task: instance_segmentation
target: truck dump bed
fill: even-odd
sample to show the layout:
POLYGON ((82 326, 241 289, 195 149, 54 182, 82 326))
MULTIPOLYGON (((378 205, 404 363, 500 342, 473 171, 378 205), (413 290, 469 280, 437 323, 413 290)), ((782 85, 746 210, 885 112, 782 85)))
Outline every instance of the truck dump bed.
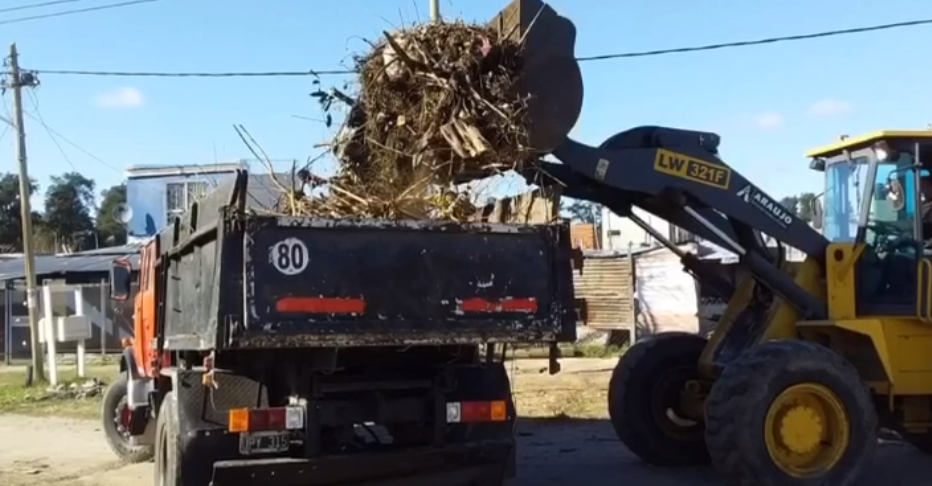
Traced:
POLYGON ((248 200, 258 205, 267 205, 246 188, 248 176, 244 173, 213 192, 160 237, 166 300, 164 304, 166 346, 172 349, 307 347, 433 344, 477 344, 487 342, 556 342, 575 339, 575 316, 568 229, 565 224, 537 225, 458 224, 412 221, 339 220, 250 214, 248 200))

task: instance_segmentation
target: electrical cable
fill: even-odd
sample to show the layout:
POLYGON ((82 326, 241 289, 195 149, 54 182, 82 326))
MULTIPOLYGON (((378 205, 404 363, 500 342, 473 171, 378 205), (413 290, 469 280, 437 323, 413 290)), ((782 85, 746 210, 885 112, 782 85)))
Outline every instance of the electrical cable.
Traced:
MULTIPOLYGON (((67 162, 71 165, 73 170, 80 172, 75 166, 60 145, 59 140, 64 142, 102 165, 119 173, 123 174, 125 171, 90 152, 74 142, 47 124, 42 117, 38 109, 38 98, 32 98, 35 105, 35 114, 29 112, 24 110, 23 114, 42 126, 67 162)), ((149 187, 153 187, 160 191, 162 188, 155 183, 144 179, 138 181, 149 187)), ((1 140, 3 135, 0 135, 1 140)))
POLYGON ((336 70, 316 71, 312 70, 296 71, 272 71, 250 72, 156 72, 134 71, 102 71, 80 70, 61 70, 27 69, 23 68, 22 70, 38 74, 49 75, 103 76, 114 77, 158 77, 181 78, 215 78, 238 77, 301 77, 312 76, 353 74, 357 71, 349 70, 336 70))
MULTIPOLYGON (((582 62, 600 61, 616 59, 647 57, 672 54, 701 52, 721 49, 756 46, 784 42, 800 41, 919 26, 932 24, 932 18, 860 27, 786 36, 773 37, 761 39, 664 49, 577 57, 577 61, 582 62)), ((326 70, 244 72, 162 72, 130 71, 78 70, 44 69, 26 69, 33 73, 49 75, 99 76, 120 77, 165 77, 184 78, 261 77, 291 77, 353 74, 356 71, 344 69, 326 70)), ((137 3, 156 0, 136 0, 137 3)), ((0 21, 0 26, 5 22, 0 21)))
POLYGON ((77 9, 66 10, 57 12, 17 18, 6 20, 0 20, 0 25, 6 25, 43 19, 66 16, 76 14, 86 13, 103 10, 126 7, 146 3, 152 3, 160 0, 131 0, 126 2, 115 3, 77 9))
POLYGON ((36 118, 40 124, 45 130, 51 140, 56 147, 60 154, 73 171, 80 172, 65 151, 49 127, 45 122, 39 109, 39 102, 34 92, 30 90, 26 90, 30 98, 33 105, 36 118))
POLYGON ((652 56, 706 51, 732 48, 756 46, 784 42, 798 41, 887 30, 932 24, 932 19, 917 20, 861 27, 786 36, 774 37, 755 40, 742 41, 686 47, 645 51, 578 57, 577 61, 581 62, 652 56))
POLYGON ((41 119, 35 115, 24 110, 24 114, 38 123, 53 136, 69 145, 105 166, 117 171, 123 172, 121 169, 109 163, 93 154, 70 140, 49 126, 41 119))
POLYGON ((52 0, 49 1, 12 7, 0 8, 0 13, 6 13, 16 11, 40 8, 57 5, 63 4, 80 2, 86 0, 52 0))

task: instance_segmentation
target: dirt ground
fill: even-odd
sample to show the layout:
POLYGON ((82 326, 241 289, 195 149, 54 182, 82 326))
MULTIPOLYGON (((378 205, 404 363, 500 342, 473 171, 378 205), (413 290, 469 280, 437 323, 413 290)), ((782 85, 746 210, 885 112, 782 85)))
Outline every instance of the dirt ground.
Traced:
MULTIPOLYGON (((660 470, 645 466, 618 442, 605 417, 605 388, 613 362, 609 360, 564 360, 564 372, 554 377, 542 372, 546 363, 542 361, 522 361, 513 371, 519 410, 524 417, 519 424, 519 474, 512 486, 605 486, 623 483, 644 486, 719 486, 713 473, 705 468, 689 470, 660 470)), ((45 416, 0 415, 0 467, 0 486, 125 486, 152 486, 152 464, 124 466, 116 461, 104 442, 99 425, 93 421, 45 416)), ((932 460, 902 444, 884 444, 874 466, 861 485, 892 484, 903 486, 924 486, 932 475, 932 460)))

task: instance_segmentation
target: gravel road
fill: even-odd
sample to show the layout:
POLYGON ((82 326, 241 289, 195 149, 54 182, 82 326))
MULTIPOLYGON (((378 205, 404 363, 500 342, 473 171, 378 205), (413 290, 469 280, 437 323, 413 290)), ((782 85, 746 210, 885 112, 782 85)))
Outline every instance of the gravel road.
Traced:
MULTIPOLYGON (((525 421, 519 425, 520 450, 518 478, 512 486, 607 486, 625 483, 643 486, 719 486, 713 473, 706 468, 674 471, 654 469, 643 465, 618 442, 607 422, 600 420, 583 421, 567 420, 563 421, 525 421)), ((98 426, 93 422, 44 417, 0 416, 0 434, 5 440, 0 443, 0 486, 126 486, 152 486, 152 464, 124 466, 116 462, 104 443, 98 426)), ((894 484, 900 486, 919 486, 927 484, 932 474, 932 460, 903 445, 889 444, 883 446, 875 466, 861 485, 894 484)))

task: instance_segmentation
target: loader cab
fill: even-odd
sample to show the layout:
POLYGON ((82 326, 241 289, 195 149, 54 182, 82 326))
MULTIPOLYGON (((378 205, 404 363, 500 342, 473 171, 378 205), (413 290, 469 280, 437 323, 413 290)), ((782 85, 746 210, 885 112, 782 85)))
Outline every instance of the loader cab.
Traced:
POLYGON ((823 199, 821 228, 825 238, 834 243, 864 244, 864 249, 856 264, 856 287, 858 314, 908 316, 920 313, 932 319, 932 298, 926 298, 932 277, 932 224, 923 225, 924 214, 923 207, 932 205, 932 130, 926 131, 881 131, 858 137, 844 137, 834 144, 809 151, 806 155, 812 159, 811 168, 825 172, 825 190, 823 199))

